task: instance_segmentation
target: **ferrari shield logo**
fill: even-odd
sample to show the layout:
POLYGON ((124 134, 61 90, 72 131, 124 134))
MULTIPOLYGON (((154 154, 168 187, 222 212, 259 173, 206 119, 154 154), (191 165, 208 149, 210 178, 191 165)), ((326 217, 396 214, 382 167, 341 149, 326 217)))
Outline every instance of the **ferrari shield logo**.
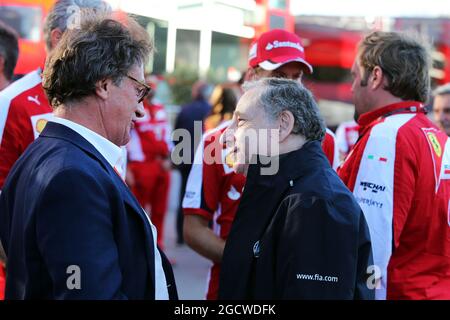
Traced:
POLYGON ((41 133, 45 127, 48 121, 45 119, 39 119, 36 123, 36 131, 39 133, 41 133))
POLYGON ((442 149, 440 144, 436 136, 433 132, 427 132, 427 136, 434 151, 438 157, 441 157, 442 155, 442 149))

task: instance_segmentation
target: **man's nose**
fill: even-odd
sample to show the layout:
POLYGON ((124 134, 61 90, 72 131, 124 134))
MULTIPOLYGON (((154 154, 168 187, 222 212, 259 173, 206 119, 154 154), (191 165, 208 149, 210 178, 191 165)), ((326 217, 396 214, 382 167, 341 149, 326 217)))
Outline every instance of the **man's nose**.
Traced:
POLYGON ((137 117, 138 118, 143 118, 145 116, 145 112, 143 104, 143 102, 140 102, 138 105, 138 106, 135 113, 137 117))

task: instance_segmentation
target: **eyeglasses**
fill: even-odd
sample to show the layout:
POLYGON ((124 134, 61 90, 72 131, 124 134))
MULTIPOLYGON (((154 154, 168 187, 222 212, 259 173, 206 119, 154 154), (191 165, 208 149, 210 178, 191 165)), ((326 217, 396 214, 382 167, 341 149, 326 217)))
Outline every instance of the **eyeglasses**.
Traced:
POLYGON ((137 95, 138 97, 138 103, 141 103, 144 99, 150 92, 152 90, 151 87, 144 83, 145 82, 140 81, 129 75, 127 75, 127 77, 140 85, 141 87, 138 91, 137 95))

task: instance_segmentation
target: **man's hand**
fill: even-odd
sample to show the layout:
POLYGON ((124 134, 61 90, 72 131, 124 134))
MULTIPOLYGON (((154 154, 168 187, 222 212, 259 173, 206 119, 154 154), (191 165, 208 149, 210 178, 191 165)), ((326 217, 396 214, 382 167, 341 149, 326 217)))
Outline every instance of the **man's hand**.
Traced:
POLYGON ((185 215, 183 228, 185 241, 194 251, 216 263, 220 263, 221 262, 225 245, 225 241, 216 235, 208 226, 209 221, 204 217, 197 215, 185 215))

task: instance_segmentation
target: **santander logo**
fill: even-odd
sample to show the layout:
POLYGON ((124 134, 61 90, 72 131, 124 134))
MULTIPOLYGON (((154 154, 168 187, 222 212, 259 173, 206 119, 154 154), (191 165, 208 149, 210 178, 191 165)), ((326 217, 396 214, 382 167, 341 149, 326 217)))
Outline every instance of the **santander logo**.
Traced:
POLYGON ((296 43, 288 41, 280 41, 276 40, 271 43, 270 42, 265 46, 266 51, 269 51, 275 48, 289 47, 294 48, 302 52, 304 52, 304 48, 298 42, 296 43))

